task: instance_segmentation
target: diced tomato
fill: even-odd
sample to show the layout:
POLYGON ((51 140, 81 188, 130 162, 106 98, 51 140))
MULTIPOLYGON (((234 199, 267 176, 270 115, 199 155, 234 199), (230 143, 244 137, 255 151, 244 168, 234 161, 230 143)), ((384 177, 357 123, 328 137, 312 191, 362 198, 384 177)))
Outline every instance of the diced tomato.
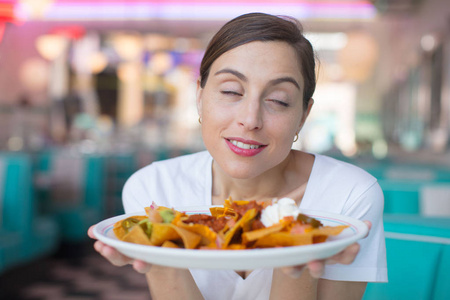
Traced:
POLYGON ((303 234, 311 229, 311 225, 307 224, 300 224, 296 223, 291 229, 290 233, 295 234, 303 234))

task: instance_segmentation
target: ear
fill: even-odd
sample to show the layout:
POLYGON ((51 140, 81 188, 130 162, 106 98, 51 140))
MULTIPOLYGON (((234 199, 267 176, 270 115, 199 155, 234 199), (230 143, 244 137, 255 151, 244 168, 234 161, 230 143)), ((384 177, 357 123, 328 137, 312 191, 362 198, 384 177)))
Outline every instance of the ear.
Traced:
POLYGON ((200 77, 197 81, 196 98, 196 100, 197 110, 200 118, 202 118, 202 95, 203 89, 200 84, 200 77))
POLYGON ((306 110, 303 112, 300 124, 297 132, 300 132, 306 120, 310 113, 314 103, 314 99, 312 98, 310 98, 308 102, 308 104, 306 110))

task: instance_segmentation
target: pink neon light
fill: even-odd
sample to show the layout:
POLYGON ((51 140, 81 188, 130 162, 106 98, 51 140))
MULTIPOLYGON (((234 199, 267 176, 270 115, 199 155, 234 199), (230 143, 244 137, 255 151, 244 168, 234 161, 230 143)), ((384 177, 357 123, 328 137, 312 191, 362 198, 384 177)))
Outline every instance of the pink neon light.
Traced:
POLYGON ((56 0, 45 16, 50 20, 79 20, 86 19, 99 20, 144 19, 158 18, 163 19, 227 19, 236 15, 253 11, 260 11, 275 14, 286 14, 301 18, 350 18, 365 19, 375 17, 376 11, 372 4, 367 1, 304 1, 286 0, 274 2, 273 0, 218 0, 213 2, 209 0, 192 0, 185 2, 178 0, 155 0, 151 1, 139 0, 107 0, 103 1, 81 0, 56 0))
POLYGON ((307 5, 308 6, 353 6, 374 6, 368 1, 309 1, 287 0, 276 1, 276 3, 272 0, 248 0, 244 1, 240 0, 192 0, 188 1, 172 0, 154 0, 150 1, 146 0, 95 0, 97 1, 89 0, 55 0, 55 3, 60 4, 75 4, 79 3, 88 4, 99 4, 104 5, 109 3, 129 5, 132 5, 136 3, 142 4, 157 5, 178 4, 183 5, 207 4, 211 5, 218 4, 227 4, 231 3, 246 4, 272 4, 276 5, 291 4, 297 4, 303 6, 307 5))

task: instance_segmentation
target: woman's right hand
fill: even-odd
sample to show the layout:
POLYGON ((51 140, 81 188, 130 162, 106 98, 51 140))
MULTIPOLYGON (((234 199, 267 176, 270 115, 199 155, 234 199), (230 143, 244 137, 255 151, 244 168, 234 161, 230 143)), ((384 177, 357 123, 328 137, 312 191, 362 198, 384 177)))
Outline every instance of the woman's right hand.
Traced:
MULTIPOLYGON (((112 264, 116 266, 132 265, 135 270, 140 273, 145 273, 149 272, 152 265, 140 260, 136 260, 128 257, 122 254, 114 248, 107 245, 97 240, 94 244, 94 249, 104 257, 112 264)), ((88 236, 93 239, 96 239, 93 232, 94 225, 89 228, 88 232, 88 236)))

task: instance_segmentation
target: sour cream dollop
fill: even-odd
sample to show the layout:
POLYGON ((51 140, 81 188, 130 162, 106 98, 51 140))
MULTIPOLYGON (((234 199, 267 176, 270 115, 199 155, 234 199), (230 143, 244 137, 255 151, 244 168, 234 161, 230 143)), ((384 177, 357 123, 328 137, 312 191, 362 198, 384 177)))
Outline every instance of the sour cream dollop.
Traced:
POLYGON ((296 218, 300 212, 300 210, 298 206, 294 200, 289 198, 283 198, 275 201, 269 206, 262 210, 261 217, 261 222, 267 227, 271 226, 278 223, 285 217, 291 216, 296 218))

